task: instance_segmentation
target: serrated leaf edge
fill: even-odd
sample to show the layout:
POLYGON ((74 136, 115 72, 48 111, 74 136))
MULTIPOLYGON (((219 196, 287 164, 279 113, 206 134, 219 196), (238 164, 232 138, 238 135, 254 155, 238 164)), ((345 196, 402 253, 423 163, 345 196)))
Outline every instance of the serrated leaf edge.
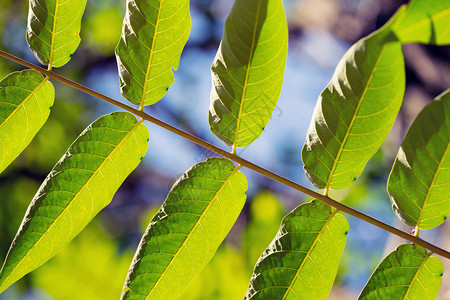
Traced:
MULTIPOLYGON (((78 196, 90 182, 106 162, 109 161, 110 157, 119 149, 122 144, 131 134, 143 121, 143 119, 140 119, 123 138, 117 146, 111 152, 104 160, 98 168, 93 172, 91 176, 81 189, 76 194, 73 198, 49 227, 46 230, 36 242, 25 254, 22 258, 11 271, 7 276, 0 284, 0 289, 3 284, 7 281, 17 268, 23 261, 28 254, 32 251, 44 236, 52 227, 63 214, 68 209, 78 196)), ((2 269, 0 270, 0 274, 1 274, 6 264, 9 252, 9 250, 5 260, 2 269)))

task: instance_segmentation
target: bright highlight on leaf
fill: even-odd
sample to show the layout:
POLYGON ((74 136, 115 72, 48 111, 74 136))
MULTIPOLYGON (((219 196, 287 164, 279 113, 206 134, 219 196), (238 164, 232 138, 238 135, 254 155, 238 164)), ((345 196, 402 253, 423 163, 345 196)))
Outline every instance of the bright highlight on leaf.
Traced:
POLYGON ((403 244, 385 258, 380 264, 372 275, 362 292, 359 299, 369 300, 370 299, 376 300, 381 299, 403 299, 434 300, 439 290, 444 269, 442 262, 436 257, 432 257, 425 249, 413 244, 403 244))
POLYGON ((349 225, 345 217, 332 210, 330 206, 315 200, 313 202, 300 205, 284 218, 278 233, 258 261, 255 267, 245 299, 309 299, 313 300, 326 299, 331 290, 337 271, 346 240, 346 235, 349 229, 349 225))
POLYGON ((7 287, 44 263, 56 254, 86 226, 94 216, 110 202, 114 194, 128 175, 134 170, 147 150, 148 132, 145 126, 132 115, 125 112, 117 112, 112 114, 101 117, 89 126, 70 147, 66 153, 55 166, 37 192, 28 209, 17 234, 12 244, 0 273, 0 292, 4 291, 7 287))
POLYGON ((236 147, 245 147, 258 138, 269 121, 277 102, 281 89, 286 61, 288 34, 285 16, 281 0, 236 0, 232 10, 226 22, 222 41, 212 66, 212 77, 213 83, 209 115, 209 122, 212 132, 226 144, 236 147))
POLYGON ((160 100, 165 94, 174 81, 173 70, 177 69, 181 53, 189 35, 190 29, 189 0, 157 0, 153 1, 139 0, 127 0, 127 9, 123 24, 122 35, 118 45, 116 51, 122 95, 131 102, 138 105, 150 105, 160 100))
POLYGON ((399 39, 403 43, 420 43, 442 45, 450 44, 450 1, 446 0, 411 0, 405 14, 397 20, 394 30, 399 39))
POLYGON ((5 77, 0 83, 0 173, 21 153, 30 142, 46 121, 50 113, 50 109, 54 102, 54 89, 52 84, 38 72, 31 70, 25 70, 21 72, 14 72, 5 77))
POLYGON ((231 161, 223 158, 212 158, 197 164, 190 169, 175 183, 161 208, 152 220, 143 237, 134 258, 123 289, 122 299, 176 299, 187 286, 211 259, 235 222, 245 202, 246 196, 247 182, 245 177, 231 161))
POLYGON ((340 61, 330 82, 318 99, 302 152, 302 156, 305 172, 312 183, 319 188, 326 188, 339 189, 349 187, 362 172, 367 162, 377 151, 385 139, 394 122, 402 102, 405 86, 404 60, 400 44, 387 28, 361 40, 351 47, 340 61))
POLYGON ((417 226, 422 229, 430 229, 441 225, 450 213, 450 89, 424 108, 411 126, 400 148, 388 181, 388 191, 393 205, 393 209, 403 222, 412 226, 417 226))
POLYGON ((86 0, 29 0, 29 9, 26 39, 33 53, 40 63, 54 67, 60 67, 67 63, 77 48, 81 40, 79 35, 81 27, 81 20, 86 4, 86 0))

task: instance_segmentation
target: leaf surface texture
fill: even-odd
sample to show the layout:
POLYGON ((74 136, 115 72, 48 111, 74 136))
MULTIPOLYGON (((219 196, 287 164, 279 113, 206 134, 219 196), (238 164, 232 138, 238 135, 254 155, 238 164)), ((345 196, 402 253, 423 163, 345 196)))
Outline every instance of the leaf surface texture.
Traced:
POLYGON ((21 153, 30 142, 46 121, 50 113, 50 109, 54 102, 54 98, 55 92, 52 84, 38 72, 33 70, 26 70, 19 72, 14 72, 5 77, 0 83, 0 173, 21 153))
POLYGON ((123 24, 122 35, 118 45, 116 51, 122 95, 131 102, 138 105, 150 105, 160 100, 165 94, 174 81, 173 70, 177 69, 181 53, 189 35, 190 27, 189 0, 158 0, 154 1, 138 0, 127 0, 127 9, 123 24))
POLYGON ((287 25, 281 0, 237 0, 226 22, 222 40, 212 66, 212 79, 213 83, 209 113, 209 122, 212 132, 226 144, 236 147, 245 147, 258 138, 269 121, 277 102, 281 89, 286 61, 288 36, 287 25))
POLYGON ((367 284, 361 293, 359 299, 370 300, 385 299, 434 300, 439 290, 444 269, 442 262, 436 257, 430 256, 425 249, 413 244, 402 244, 394 251, 387 256, 380 264, 372 275, 367 284))
POLYGON ((333 285, 346 240, 346 235, 349 229, 348 223, 344 216, 332 211, 331 207, 314 199, 313 202, 300 205, 285 217, 277 234, 272 242, 259 259, 255 267, 245 299, 309 299, 313 300, 326 299, 333 285))
POLYGON ((442 224, 450 213, 450 94, 449 90, 425 107, 417 117, 411 126, 399 150, 388 181, 388 190, 394 211, 406 225, 417 226, 422 229, 431 229, 442 224))
POLYGON ((230 160, 222 158, 212 158, 197 164, 190 169, 175 183, 161 208, 151 221, 142 239, 132 263, 125 283, 122 299, 176 299, 180 294, 210 260, 236 220, 245 202, 246 196, 247 182, 244 174, 238 171, 239 167, 235 167, 230 160))
POLYGON ((302 157, 305 171, 307 176, 316 187, 323 188, 341 189, 350 186, 362 172, 367 162, 377 151, 385 139, 394 122, 402 102, 405 86, 404 60, 400 44, 389 30, 382 30, 359 41, 349 49, 339 63, 329 84, 321 94, 315 108, 302 152, 302 157))
POLYGON ((132 115, 125 112, 117 112, 101 117, 90 125, 76 140, 46 178, 30 204, 16 236, 13 241, 4 264, 0 273, 0 292, 29 272, 43 264, 56 254, 86 226, 94 216, 110 202, 114 194, 125 179, 138 164, 147 151, 148 131, 145 126, 132 115))
POLYGON ((54 67, 60 67, 67 63, 77 48, 81 40, 80 38, 81 20, 86 4, 86 0, 30 0, 26 35, 27 41, 33 53, 40 63, 54 67))

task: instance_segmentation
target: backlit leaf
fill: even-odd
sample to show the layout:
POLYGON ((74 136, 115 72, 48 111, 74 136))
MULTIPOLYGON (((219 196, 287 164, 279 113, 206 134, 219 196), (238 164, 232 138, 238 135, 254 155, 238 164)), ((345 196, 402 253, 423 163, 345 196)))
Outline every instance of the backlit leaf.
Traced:
POLYGON ((122 95, 131 102, 138 105, 150 105, 160 100, 165 94, 174 81, 173 70, 177 69, 181 53, 189 35, 190 29, 189 0, 172 0, 168 1, 162 0, 149 1, 141 0, 127 0, 127 9, 123 24, 122 35, 118 45, 116 51, 122 95))
POLYGON ((66 153, 55 166, 37 192, 28 209, 16 236, 12 244, 0 273, 0 292, 25 275, 43 264, 56 254, 85 227, 94 216, 110 202, 115 192, 130 173, 139 163, 147 150, 148 132, 146 127, 131 114, 124 112, 117 112, 98 119, 85 130, 70 147, 66 153))
POLYGON ((54 89, 52 84, 38 72, 33 70, 25 70, 21 72, 14 72, 5 77, 0 83, 0 173, 19 155, 30 142, 46 121, 50 113, 50 109, 54 102, 54 89))
POLYGON ((142 239, 132 263, 122 294, 122 299, 176 299, 180 294, 210 260, 236 220, 245 202, 246 196, 247 182, 244 174, 238 171, 239 167, 235 167, 231 161, 223 158, 211 158, 202 163, 197 164, 190 169, 175 183, 161 208, 152 220, 142 239))
POLYGON ((446 0, 412 0, 408 5, 407 9, 405 14, 397 20, 394 30, 401 42, 406 43, 421 43, 441 45, 445 45, 450 44, 450 1, 446 0))
POLYGON ((209 113, 209 122, 212 132, 226 144, 236 147, 245 147, 258 138, 269 121, 278 99, 281 89, 286 61, 288 34, 285 16, 281 0, 237 0, 225 24, 225 28, 220 46, 212 66, 212 77, 213 83, 209 113))
POLYGON ((377 151, 385 139, 396 117, 402 102, 405 86, 404 62, 401 45, 389 31, 385 29, 359 41, 351 47, 340 61, 330 82, 318 99, 302 152, 303 163, 306 174, 312 183, 319 188, 341 189, 348 187, 362 172, 367 162, 377 151))
POLYGON ((79 35, 81 27, 81 20, 86 4, 86 0, 29 0, 29 9, 26 39, 32 51, 40 63, 54 67, 60 67, 67 63, 77 48, 81 40, 79 35))
POLYGON ((436 257, 432 257, 425 249, 413 244, 403 244, 385 258, 380 264, 372 275, 362 292, 359 299, 403 299, 434 300, 439 290, 444 269, 442 262, 436 257))
POLYGON ((396 213, 406 224, 424 229, 430 229, 442 224, 450 212, 450 90, 427 105, 418 116, 410 128, 400 148, 388 181, 388 191, 396 213))
POLYGON ((344 216, 337 214, 337 210, 332 211, 331 207, 314 199, 313 202, 300 205, 285 217, 275 238, 262 255, 256 264, 245 299, 309 299, 313 300, 326 299, 333 285, 346 240, 346 235, 349 229, 348 223, 344 216))

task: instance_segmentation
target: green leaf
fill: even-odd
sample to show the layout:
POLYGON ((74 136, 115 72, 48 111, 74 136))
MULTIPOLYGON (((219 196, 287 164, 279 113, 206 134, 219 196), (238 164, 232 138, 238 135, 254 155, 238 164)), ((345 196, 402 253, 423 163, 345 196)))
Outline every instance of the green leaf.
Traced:
POLYGON ((348 223, 344 216, 337 214, 337 210, 332 211, 331 207, 315 200, 310 203, 300 205, 285 217, 277 234, 272 242, 261 256, 255 267, 245 299, 326 299, 332 287, 337 271, 346 240, 346 235, 349 229, 348 223))
POLYGON ((175 183, 162 207, 152 220, 143 237, 134 258, 127 277, 122 295, 122 299, 176 299, 180 294, 211 259, 236 220, 245 202, 246 196, 247 182, 244 174, 238 171, 240 167, 235 167, 231 161, 223 158, 212 158, 197 164, 190 169, 175 183))
POLYGON ((160 0, 151 1, 139 0, 127 0, 127 9, 123 24, 122 35, 118 45, 116 51, 122 95, 132 103, 143 106, 152 104, 160 100, 165 94, 174 81, 173 70, 177 69, 181 53, 189 35, 190 27, 189 0, 172 0, 168 1, 160 0))
POLYGON ((351 47, 340 61, 330 82, 318 99, 302 152, 302 156, 305 172, 312 183, 319 188, 341 189, 350 186, 362 172, 367 162, 376 152, 382 144, 394 122, 402 102, 405 86, 404 62, 401 45, 390 31, 386 28, 359 41, 351 47))
POLYGON ((406 12, 397 21, 393 29, 401 42, 406 43, 420 43, 442 45, 450 44, 450 1, 446 0, 412 0, 408 5, 406 12))
POLYGON ((38 72, 33 70, 25 70, 20 72, 14 72, 5 77, 0 83, 0 173, 19 155, 30 142, 46 121, 50 113, 50 109, 54 102, 54 89, 52 84, 38 72))
POLYGON ((269 121, 278 99, 281 89, 286 61, 288 34, 285 16, 281 0, 237 0, 226 22, 222 41, 212 66, 212 77, 213 83, 209 116, 209 122, 212 132, 226 144, 236 147, 245 147, 258 138, 269 121))
POLYGON ((394 211, 402 221, 409 225, 429 230, 442 224, 450 213, 450 94, 450 89, 426 106, 417 117, 411 126, 399 150, 388 181, 388 190, 394 211))
POLYGON ((434 300, 439 290, 444 269, 442 262, 436 257, 432 257, 425 249, 413 244, 402 244, 382 261, 371 277, 360 295, 359 299, 407 299, 434 300))
POLYGON ((94 216, 110 202, 115 192, 125 179, 138 164, 145 153, 147 148, 148 134, 146 127, 131 114, 124 112, 117 112, 98 119, 85 130, 70 147, 66 153, 55 166, 37 192, 28 209, 16 236, 12 244, 0 273, 0 292, 4 291, 7 287, 25 275, 43 264, 56 254, 86 226, 94 216))
POLYGON ((29 10, 27 30, 26 35, 27 41, 33 53, 40 62, 45 65, 49 65, 49 70, 53 67, 60 67, 67 63, 77 48, 81 40, 79 35, 81 27, 81 20, 86 4, 86 0, 29 0, 29 10))

